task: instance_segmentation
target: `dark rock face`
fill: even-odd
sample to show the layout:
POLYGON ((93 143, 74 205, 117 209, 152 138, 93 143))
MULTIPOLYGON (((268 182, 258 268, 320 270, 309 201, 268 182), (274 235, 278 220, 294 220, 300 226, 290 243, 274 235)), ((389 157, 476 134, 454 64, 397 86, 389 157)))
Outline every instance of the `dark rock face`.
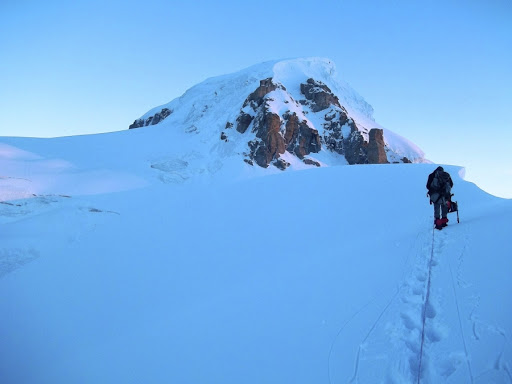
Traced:
POLYGON ((260 85, 245 101, 236 120, 236 130, 243 134, 251 127, 251 132, 255 133, 256 139, 250 142, 246 162, 250 164, 254 163, 265 168, 272 164, 283 170, 288 166, 286 162, 279 161, 280 155, 287 151, 304 160, 306 164, 321 166, 318 162, 304 157, 310 154, 319 152, 324 144, 326 149, 344 156, 349 164, 386 163, 387 159, 382 130, 375 129, 370 132, 369 139, 365 139, 367 131, 362 131, 358 129, 353 119, 349 117, 346 109, 341 106, 338 99, 325 84, 309 79, 300 86, 305 99, 297 101, 303 105, 308 105, 314 113, 328 109, 323 116, 323 135, 319 134, 318 130, 312 127, 304 115, 302 119, 296 112, 287 111, 281 116, 270 111, 270 104, 272 100, 267 97, 268 93, 278 89, 286 90, 281 85, 273 83, 271 78, 260 81, 260 85))
POLYGON ((255 118, 254 117, 242 111, 241 111, 239 115, 236 120, 237 124, 236 130, 241 133, 245 133, 248 128, 253 120, 255 118))
POLYGON ((311 111, 316 112, 329 108, 332 104, 340 108, 341 106, 338 99, 324 83, 318 82, 311 78, 305 83, 300 85, 301 93, 305 96, 307 100, 311 102, 311 111))
POLYGON ((272 160, 279 158, 279 155, 285 153, 285 144, 284 139, 280 132, 281 120, 278 115, 270 112, 267 112, 255 123, 256 137, 260 139, 253 155, 255 162, 259 165, 266 168, 272 160))
POLYGON ((275 166, 279 169, 284 170, 291 164, 282 159, 278 159, 274 161, 273 164, 275 166))
POLYGON ((286 145, 286 149, 290 152, 296 154, 301 159, 310 153, 318 153, 321 149, 321 140, 318 131, 309 127, 305 121, 299 122, 298 117, 295 112, 291 115, 286 115, 284 116, 287 120, 285 128, 284 138, 286 145))
MULTIPOLYGON (((253 161, 261 167, 268 167, 271 162, 278 159, 280 154, 285 153, 285 142, 281 132, 281 119, 277 114, 271 113, 266 106, 267 94, 277 89, 281 89, 285 90, 283 86, 278 84, 273 83, 271 77, 260 81, 260 86, 252 93, 247 97, 239 114, 236 120, 237 123, 236 130, 241 133, 245 133, 252 123, 252 128, 251 132, 255 133, 257 139, 248 143, 250 152, 248 154, 249 159, 245 161, 252 165, 253 161), (254 114, 245 108, 249 106, 254 114)), ((285 169, 285 162, 279 162, 275 165, 285 169)))
POLYGON ((343 127, 346 126, 350 133, 357 131, 357 128, 354 122, 348 115, 345 109, 342 106, 338 111, 334 110, 329 111, 324 118, 326 122, 323 124, 324 128, 324 133, 323 140, 328 150, 335 152, 341 155, 345 155, 345 148, 343 132, 343 127))
POLYGON ((383 134, 383 130, 374 128, 370 130, 369 135, 369 141, 367 150, 368 156, 368 164, 383 164, 388 163, 385 147, 384 139, 383 134))
POLYGON ((303 162, 308 165, 314 165, 318 167, 322 166, 321 165, 319 162, 309 159, 305 158, 307 159, 303 159, 303 162))
POLYGON ((308 126, 306 122, 299 122, 298 117, 295 113, 291 115, 287 115, 285 119, 281 119, 279 115, 267 111, 260 115, 256 118, 253 130, 259 140, 253 143, 250 154, 250 158, 254 160, 257 164, 263 167, 267 167, 272 161, 276 159, 287 150, 302 159, 305 156, 311 153, 318 153, 321 149, 321 139, 318 131, 308 126), (285 127, 283 133, 282 126, 286 120, 285 127))
POLYGON ((348 138, 344 139, 344 154, 347 161, 350 165, 357 164, 368 164, 367 155, 367 143, 364 138, 360 131, 356 130, 351 132, 348 138))
POLYGON ((288 151, 292 152, 294 148, 294 143, 296 143, 299 133, 299 122, 298 117, 295 112, 292 115, 286 114, 283 116, 285 120, 287 120, 285 127, 285 132, 284 137, 287 148, 288 151))
POLYGON ((281 85, 277 85, 272 82, 272 78, 268 78, 260 81, 260 85, 253 93, 248 96, 243 105, 245 108, 248 104, 255 110, 263 104, 264 100, 264 96, 273 91, 279 88, 285 90, 285 88, 281 85))
POLYGON ((151 116, 146 119, 138 119, 134 121, 134 123, 129 126, 129 130, 130 129, 138 128, 151 125, 155 125, 157 124, 172 114, 173 111, 167 108, 163 108, 160 112, 155 114, 156 115, 151 116))
MULTIPOLYGON (((248 96, 244 103, 242 108, 250 106, 255 113, 257 113, 259 108, 261 107, 265 100, 265 96, 269 93, 279 88, 284 90, 283 86, 272 83, 272 78, 268 78, 260 81, 260 86, 252 93, 248 96)), ((241 133, 245 133, 253 121, 255 116, 245 112, 241 110, 239 115, 236 120, 236 130, 241 133)))
POLYGON ((305 156, 311 153, 318 153, 321 149, 321 142, 320 137, 318 131, 314 129, 309 127, 306 123, 302 122, 299 126, 299 137, 294 152, 301 159, 305 156))
MULTIPOLYGON (((268 167, 271 163, 283 170, 290 164, 284 166, 285 162, 276 161, 286 150, 302 159, 306 155, 319 152, 322 146, 322 142, 319 132, 315 129, 309 126, 305 119, 301 121, 296 113, 286 112, 282 117, 269 111, 268 104, 271 100, 267 95, 276 89, 286 90, 282 85, 273 83, 271 78, 260 80, 260 85, 245 101, 237 119, 237 131, 244 134, 252 124, 251 132, 255 133, 257 139, 249 143, 248 163, 253 161, 263 167, 268 167), (254 115, 245 107, 249 107, 254 111, 254 115)), ((326 91, 313 90, 314 87, 327 87, 319 83, 310 83, 312 87, 308 89, 311 96, 326 91)), ((312 99, 321 102, 325 98, 312 96, 312 99)))
POLYGON ((136 119, 129 127, 129 129, 132 129, 142 127, 144 126, 144 120, 142 119, 136 119))

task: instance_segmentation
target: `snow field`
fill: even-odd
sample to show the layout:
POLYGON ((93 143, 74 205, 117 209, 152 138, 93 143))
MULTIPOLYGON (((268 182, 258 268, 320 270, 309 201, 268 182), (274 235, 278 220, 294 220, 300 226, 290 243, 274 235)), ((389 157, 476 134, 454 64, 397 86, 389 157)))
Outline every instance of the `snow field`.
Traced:
POLYGON ((509 240, 512 207, 509 201, 495 198, 459 178, 460 168, 445 166, 455 181, 454 193, 460 207, 461 224, 451 213, 449 227, 435 234, 432 248, 432 208, 424 194, 427 175, 437 166, 422 164, 324 167, 293 172, 242 166, 231 158, 192 151, 189 141, 170 141, 166 131, 155 129, 119 135, 48 140, 5 139, 6 144, 20 151, 5 151, 1 161, 0 248, 0 312, 4 314, 0 328, 0 378, 7 383, 200 383, 347 382, 370 383, 511 383, 511 283, 509 277, 512 250, 509 240), (159 138, 150 150, 144 143, 154 135, 159 138), (125 148, 112 157, 111 146, 125 148), (141 148, 130 151, 135 136, 141 148), (90 148, 97 148, 91 160, 90 148), (54 168, 47 164, 67 164, 54 168))

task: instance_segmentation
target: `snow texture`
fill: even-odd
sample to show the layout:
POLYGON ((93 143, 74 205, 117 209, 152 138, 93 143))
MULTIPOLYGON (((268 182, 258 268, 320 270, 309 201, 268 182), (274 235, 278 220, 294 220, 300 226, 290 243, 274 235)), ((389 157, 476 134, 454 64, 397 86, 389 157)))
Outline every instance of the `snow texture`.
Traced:
MULTIPOLYGON (((432 207, 425 196, 425 180, 436 164, 333 166, 290 172, 248 166, 235 157, 237 142, 220 143, 213 150, 191 133, 173 130, 171 125, 109 134, 51 139, 0 138, 0 382, 22 384, 95 383, 450 383, 512 383, 512 300, 511 259, 512 201, 493 197, 461 178, 462 168, 445 166, 455 181, 454 193, 460 208, 460 225, 452 212, 448 228, 433 232, 432 207)), ((253 89, 260 77, 249 79, 240 74, 232 86, 253 89)), ((284 84, 294 73, 273 69, 284 84)), ((192 101, 197 90, 193 90, 175 103, 192 101)), ((195 116, 181 116, 202 131, 195 116)), ((371 119, 367 105, 353 107, 371 119)), ((198 105, 195 113, 202 114, 203 106, 198 105)))

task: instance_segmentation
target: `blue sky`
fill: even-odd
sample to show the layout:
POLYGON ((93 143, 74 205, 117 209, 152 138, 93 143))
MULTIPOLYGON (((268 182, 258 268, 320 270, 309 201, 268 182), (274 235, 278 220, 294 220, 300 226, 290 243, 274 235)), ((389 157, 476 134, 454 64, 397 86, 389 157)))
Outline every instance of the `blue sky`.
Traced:
POLYGON ((416 143, 433 162, 466 166, 468 178, 490 193, 512 198, 512 22, 512 4, 509 0, 357 1, 217 1, 107 1, 8 0, 0 2, 0 136, 23 136, 50 137, 122 130, 148 110, 178 97, 189 88, 209 77, 230 73, 264 61, 285 58, 318 56, 333 59, 340 75, 375 108, 374 117, 379 123, 416 143))

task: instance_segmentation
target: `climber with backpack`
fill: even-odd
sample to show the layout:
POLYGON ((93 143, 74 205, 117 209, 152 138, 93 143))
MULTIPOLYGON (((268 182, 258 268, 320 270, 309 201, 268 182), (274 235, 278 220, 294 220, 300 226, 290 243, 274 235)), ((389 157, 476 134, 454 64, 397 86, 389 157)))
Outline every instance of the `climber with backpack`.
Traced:
POLYGON ((426 187, 428 190, 427 194, 430 198, 430 204, 434 206, 434 224, 436 229, 441 229, 447 226, 448 220, 447 215, 450 210, 452 202, 451 201, 451 189, 453 186, 453 182, 449 173, 445 172, 443 168, 440 165, 436 170, 429 175, 426 187))

